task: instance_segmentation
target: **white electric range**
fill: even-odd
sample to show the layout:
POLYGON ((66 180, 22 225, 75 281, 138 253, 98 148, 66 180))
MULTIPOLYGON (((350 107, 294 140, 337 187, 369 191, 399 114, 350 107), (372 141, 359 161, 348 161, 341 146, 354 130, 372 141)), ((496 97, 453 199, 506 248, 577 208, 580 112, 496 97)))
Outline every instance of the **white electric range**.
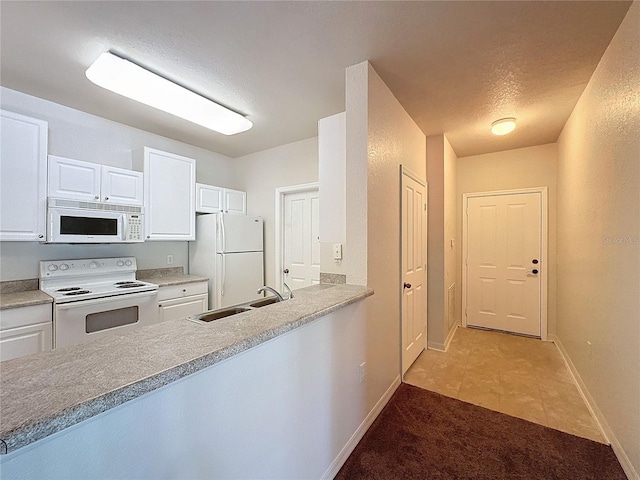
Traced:
POLYGON ((135 279, 137 267, 135 257, 40 261, 40 289, 54 299, 53 317, 54 349, 85 342, 114 333, 124 333, 128 330, 142 326, 156 323, 158 318, 157 285, 135 279))

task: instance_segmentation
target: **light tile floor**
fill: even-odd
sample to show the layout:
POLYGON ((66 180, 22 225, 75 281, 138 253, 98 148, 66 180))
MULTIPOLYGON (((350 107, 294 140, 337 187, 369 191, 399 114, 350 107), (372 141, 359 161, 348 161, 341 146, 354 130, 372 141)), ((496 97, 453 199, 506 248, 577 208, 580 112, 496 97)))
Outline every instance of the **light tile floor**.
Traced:
POLYGON ((405 374, 404 381, 413 385, 575 435, 604 443, 604 439, 579 392, 571 374, 556 346, 551 342, 497 332, 458 327, 447 353, 426 349, 405 374))

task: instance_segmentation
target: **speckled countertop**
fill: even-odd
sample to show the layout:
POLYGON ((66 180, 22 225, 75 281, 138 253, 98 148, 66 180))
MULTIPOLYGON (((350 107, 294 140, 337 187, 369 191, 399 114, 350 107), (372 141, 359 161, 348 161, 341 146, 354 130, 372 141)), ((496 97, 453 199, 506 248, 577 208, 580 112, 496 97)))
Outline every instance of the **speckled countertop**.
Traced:
POLYGON ((0 310, 14 308, 50 303, 54 302, 52 298, 38 289, 38 279, 21 280, 7 281, 0 282, 0 310))
POLYGON ((209 280, 207 277, 195 276, 197 275, 184 274, 183 267, 170 267, 172 268, 167 268, 143 270, 139 270, 136 275, 137 279, 156 284, 160 287, 186 284, 200 282, 205 282, 209 280))
POLYGON ((53 301, 52 297, 39 290, 33 290, 29 291, 19 292, 4 294, 0 294, 0 310, 5 309, 23 307, 42 304, 52 303, 53 301))
POLYGON ((329 313, 373 294, 368 287, 349 285, 316 285, 296 291, 293 299, 229 317, 207 324, 200 324, 184 319, 172 320, 134 330, 125 335, 114 335, 86 343, 3 362, 0 371, 0 454, 11 452, 188 375, 224 360, 310 322, 329 313))

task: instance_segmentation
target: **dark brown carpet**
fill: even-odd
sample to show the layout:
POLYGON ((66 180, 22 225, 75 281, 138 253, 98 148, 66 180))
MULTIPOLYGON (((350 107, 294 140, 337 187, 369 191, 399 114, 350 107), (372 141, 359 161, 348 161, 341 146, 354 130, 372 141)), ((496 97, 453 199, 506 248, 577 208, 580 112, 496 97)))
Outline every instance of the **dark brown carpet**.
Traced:
POLYGON ((560 479, 627 480, 625 475, 611 448, 601 444, 405 384, 402 384, 360 442, 335 479, 378 479, 383 480, 408 479, 560 479))

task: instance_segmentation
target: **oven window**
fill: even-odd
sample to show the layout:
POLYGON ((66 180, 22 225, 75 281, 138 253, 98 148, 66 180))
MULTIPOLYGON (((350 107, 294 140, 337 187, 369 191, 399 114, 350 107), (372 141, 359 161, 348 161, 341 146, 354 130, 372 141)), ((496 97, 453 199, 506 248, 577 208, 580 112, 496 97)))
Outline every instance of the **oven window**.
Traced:
POLYGON ((121 326, 133 324, 137 322, 139 317, 138 306, 129 307, 95 313, 89 314, 86 317, 86 333, 91 333, 121 326))
POLYGON ((74 216, 62 215, 60 218, 60 234, 67 235, 106 235, 117 236, 118 219, 108 218, 101 218, 74 216))

